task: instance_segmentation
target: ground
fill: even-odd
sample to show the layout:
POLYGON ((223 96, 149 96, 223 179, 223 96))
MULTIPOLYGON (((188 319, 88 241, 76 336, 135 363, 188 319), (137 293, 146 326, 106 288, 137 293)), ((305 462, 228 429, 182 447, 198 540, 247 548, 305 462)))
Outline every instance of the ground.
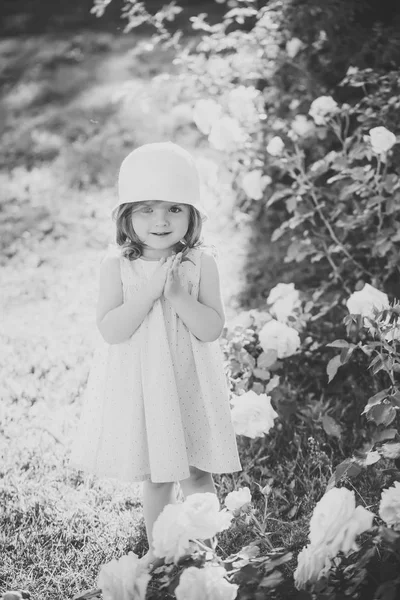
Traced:
POLYGON ((255 234, 249 217, 235 207, 235 193, 228 187, 223 156, 209 149, 207 141, 191 122, 187 107, 179 102, 174 84, 166 77, 153 96, 154 75, 170 70, 170 57, 160 52, 137 58, 132 52, 138 37, 85 31, 62 35, 47 35, 5 39, 0 43, 1 85, 0 110, 3 143, 0 148, 0 232, 2 293, 0 299, 0 312, 5 316, 0 337, 0 351, 3 373, 3 404, 2 423, 4 460, 0 475, 0 495, 8 504, 2 525, 8 544, 4 547, 6 559, 0 569, 0 590, 24 587, 33 590, 42 598, 52 598, 61 593, 74 593, 92 581, 99 563, 107 561, 114 552, 143 551, 144 537, 138 487, 83 480, 67 466, 69 443, 80 411, 81 400, 96 336, 95 313, 99 258, 114 234, 108 212, 115 202, 117 169, 122 156, 141 143, 170 138, 192 151, 196 158, 211 158, 221 165, 219 178, 205 187, 204 202, 211 216, 204 229, 205 238, 218 247, 222 291, 228 321, 235 316, 241 304, 254 306, 262 303, 273 279, 265 280, 273 258, 268 247, 257 253, 253 243, 255 234), (121 101, 122 90, 129 89, 130 95, 121 101))

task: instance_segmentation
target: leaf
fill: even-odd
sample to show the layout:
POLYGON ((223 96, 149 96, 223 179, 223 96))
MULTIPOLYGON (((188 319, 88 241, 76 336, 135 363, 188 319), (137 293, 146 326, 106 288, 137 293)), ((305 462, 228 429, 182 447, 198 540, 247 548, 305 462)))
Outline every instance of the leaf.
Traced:
POLYGON ((388 392, 390 388, 386 388, 388 389, 382 390, 373 396, 368 399, 367 404, 361 414, 365 414, 373 407, 379 405, 382 401, 388 397, 388 392))
POLYGON ((392 439, 396 438, 397 430, 393 428, 389 428, 381 431, 375 432, 375 433, 372 438, 372 440, 374 443, 383 441, 388 439, 392 439))
POLYGON ((338 370, 341 365, 340 357, 339 355, 334 357, 329 361, 327 365, 328 383, 330 383, 335 376, 338 370))
POLYGON ((331 436, 338 437, 336 438, 340 439, 342 433, 342 429, 339 423, 336 422, 333 418, 326 414, 324 415, 323 415, 321 420, 322 422, 323 428, 326 433, 331 436))
POLYGON ((273 193, 266 204, 267 207, 269 207, 277 201, 286 197, 291 196, 293 195, 293 191, 290 189, 282 189, 284 190, 279 190, 273 193))
POLYGON ((355 477, 362 471, 362 467, 354 462, 352 459, 344 459, 336 468, 333 475, 329 480, 326 489, 327 492, 334 487, 344 476, 351 478, 355 477))
POLYGON ((345 340, 341 339, 339 339, 325 345, 328 347, 337 348, 348 348, 350 344, 345 340))
POLYGON ((270 372, 267 370, 265 370, 260 368, 256 368, 254 369, 253 370, 253 374, 255 377, 264 381, 266 381, 270 379, 270 372))
POLYGON ((352 354, 354 349, 354 347, 351 347, 347 348, 343 348, 340 355, 340 362, 342 365, 346 363, 348 361, 352 354))
POLYGON ((261 369, 267 369, 273 365, 274 365, 277 359, 277 351, 273 349, 267 349, 267 350, 263 352, 258 356, 257 361, 257 367, 261 369))
POLYGON ((261 580, 259 584, 259 587, 264 587, 274 589, 282 582, 283 578, 283 576, 281 572, 277 570, 275 570, 269 575, 268 575, 261 580))
POLYGON ((391 405, 385 404, 379 404, 381 405, 374 406, 368 411, 367 415, 367 419, 374 422, 378 425, 382 425, 386 426, 390 424, 394 420, 396 416, 396 411, 391 405))

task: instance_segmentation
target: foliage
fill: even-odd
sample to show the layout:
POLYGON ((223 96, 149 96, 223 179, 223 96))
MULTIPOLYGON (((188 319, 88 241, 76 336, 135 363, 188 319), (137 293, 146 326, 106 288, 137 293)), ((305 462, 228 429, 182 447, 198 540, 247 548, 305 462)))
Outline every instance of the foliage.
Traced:
MULTIPOLYGON (((191 19, 194 30, 201 38, 183 47, 178 37, 167 41, 176 48, 181 96, 193 109, 193 121, 212 147, 220 151, 231 173, 241 209, 259 205, 258 218, 277 211, 282 221, 272 235, 272 242, 288 236, 285 264, 312 263, 318 276, 315 287, 308 290, 289 324, 302 335, 301 351, 282 360, 261 345, 263 324, 254 322, 226 333, 225 357, 228 377, 233 394, 270 393, 281 423, 268 433, 272 451, 265 464, 277 480, 279 471, 276 450, 291 455, 284 445, 285 434, 294 437, 297 430, 327 435, 325 458, 330 474, 319 472, 329 489, 334 485, 351 484, 351 479, 358 475, 360 483, 376 457, 374 443, 380 448, 398 435, 389 428, 397 413, 397 396, 393 381, 382 390, 382 371, 394 378, 396 364, 391 343, 381 341, 369 376, 365 373, 371 348, 364 338, 359 342, 333 341, 342 353, 328 363, 329 389, 323 375, 325 358, 323 347, 338 333, 346 298, 368 282, 379 289, 383 287, 397 297, 397 236, 399 180, 397 136, 399 132, 398 107, 397 32, 386 44, 382 32, 391 30, 389 10, 385 26, 374 21, 374 2, 364 3, 361 19, 361 3, 316 2, 294 1, 252 2, 229 2, 223 21, 210 25, 205 13, 191 19), (309 384, 303 404, 299 399, 305 393, 298 373, 310 369, 318 375, 309 384), (376 390, 365 412, 369 418, 367 427, 363 424, 366 388, 376 390), (376 415, 383 439, 374 438, 371 415, 376 415), (339 28, 344 42, 333 47, 333 38, 339 28), (382 54, 370 52, 380 39, 382 54), (345 365, 340 377, 333 379, 339 365, 345 365), (383 145, 376 141, 383 129, 383 145), (335 471, 332 466, 340 456, 341 460, 335 471), (325 86, 336 85, 332 93, 325 86), (355 457, 347 458, 351 447, 355 457)), ((311 588, 323 598, 337 598, 343 593, 361 594, 376 565, 375 549, 387 543, 385 529, 374 529, 361 553, 338 559, 338 569, 311 588)), ((254 441, 239 444, 243 456, 249 457, 248 479, 260 481, 264 467, 259 464, 266 446, 254 441)), ((376 505, 378 493, 396 471, 377 466, 368 495, 371 505, 376 505)), ((395 556, 398 536, 390 534, 389 563, 395 556)), ((390 592, 398 583, 388 576, 381 584, 390 592)), ((300 442, 297 448, 297 461, 305 449, 300 442)), ((351 327, 359 327, 359 318, 350 318, 351 327)), ((299 478, 295 476, 293 488, 299 492, 299 478)), ((308 512, 318 496, 311 494, 308 512)), ((154 45, 163 42, 162 36, 155 36, 154 45)), ((394 329, 390 321, 386 333, 394 329)))

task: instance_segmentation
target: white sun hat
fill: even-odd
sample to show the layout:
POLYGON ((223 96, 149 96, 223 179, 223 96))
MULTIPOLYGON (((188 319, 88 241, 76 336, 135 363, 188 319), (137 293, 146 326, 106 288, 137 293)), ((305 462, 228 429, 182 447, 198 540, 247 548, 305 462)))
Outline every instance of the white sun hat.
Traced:
POLYGON ((120 168, 118 180, 118 202, 112 209, 112 218, 118 206, 128 203, 155 200, 192 205, 198 210, 204 222, 209 216, 201 203, 200 196, 200 177, 194 160, 190 153, 175 143, 169 142, 158 142, 143 145, 132 151, 123 161, 120 168))

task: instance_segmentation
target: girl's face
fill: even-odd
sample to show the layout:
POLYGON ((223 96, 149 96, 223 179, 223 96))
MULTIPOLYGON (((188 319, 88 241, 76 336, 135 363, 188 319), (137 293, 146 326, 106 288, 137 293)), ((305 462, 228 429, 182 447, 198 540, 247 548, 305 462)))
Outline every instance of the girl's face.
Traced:
POLYGON ((138 237, 144 245, 144 251, 142 255, 157 258, 164 256, 169 256, 174 247, 185 235, 188 229, 189 224, 190 206, 185 204, 174 204, 169 202, 153 200, 140 203, 133 207, 131 218, 133 227, 138 237))

